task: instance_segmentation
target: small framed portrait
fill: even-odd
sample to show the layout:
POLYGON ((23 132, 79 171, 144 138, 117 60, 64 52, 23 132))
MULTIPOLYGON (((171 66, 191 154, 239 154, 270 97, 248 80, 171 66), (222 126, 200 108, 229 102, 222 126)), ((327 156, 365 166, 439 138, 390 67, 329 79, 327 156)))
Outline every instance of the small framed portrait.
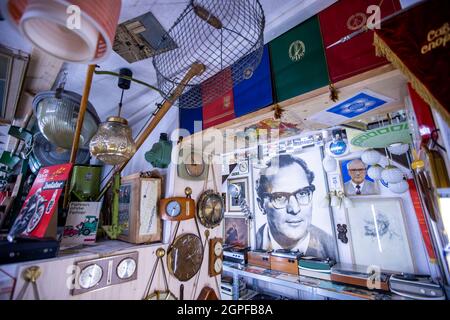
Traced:
POLYGON ((242 178, 235 178, 227 180, 227 188, 231 185, 235 185, 239 188, 240 192, 239 196, 234 196, 229 192, 227 192, 227 212, 242 212, 240 204, 242 200, 246 200, 248 205, 250 200, 249 197, 249 186, 247 176, 242 178))
POLYGON ((249 226, 245 217, 224 217, 224 243, 227 245, 242 247, 244 248, 249 247, 249 226))
POLYGON ((359 157, 354 159, 341 161, 340 164, 341 174, 344 188, 344 192, 346 196, 355 196, 376 195, 380 194, 378 183, 372 179, 367 175, 367 172, 370 167, 363 162, 359 157))

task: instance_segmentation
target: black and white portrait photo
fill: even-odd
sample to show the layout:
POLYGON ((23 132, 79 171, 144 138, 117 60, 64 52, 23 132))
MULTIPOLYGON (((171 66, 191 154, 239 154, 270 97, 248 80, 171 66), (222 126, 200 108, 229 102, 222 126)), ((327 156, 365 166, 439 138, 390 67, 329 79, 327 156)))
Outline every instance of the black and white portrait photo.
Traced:
POLYGON ((336 247, 335 240, 332 234, 332 226, 329 208, 322 208, 317 205, 326 193, 325 180, 321 160, 320 148, 313 148, 297 155, 283 154, 273 157, 268 164, 268 168, 263 168, 256 175, 256 219, 257 232, 256 237, 256 249, 271 250, 284 249, 297 250, 303 254, 323 258, 336 258, 336 247))

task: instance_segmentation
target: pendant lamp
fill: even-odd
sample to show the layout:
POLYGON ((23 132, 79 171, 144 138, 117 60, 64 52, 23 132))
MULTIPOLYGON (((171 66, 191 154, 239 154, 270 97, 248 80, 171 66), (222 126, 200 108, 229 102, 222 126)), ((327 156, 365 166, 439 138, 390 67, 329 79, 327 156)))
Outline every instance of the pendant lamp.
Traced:
POLYGON ((371 149, 367 149, 369 150, 364 151, 361 156, 361 160, 366 164, 369 165, 373 165, 377 164, 380 160, 381 158, 381 154, 375 150, 371 149))
POLYGON ((409 190, 409 184, 404 180, 400 181, 402 182, 396 183, 389 183, 388 185, 388 189, 392 192, 397 194, 401 194, 409 190))
POLYGON ((398 183, 402 181, 404 176, 402 171, 398 168, 397 167, 392 165, 388 165, 382 172, 381 174, 381 178, 386 182, 389 184, 394 183, 398 183))
POLYGON ((409 144, 401 143, 394 143, 389 146, 388 149, 390 153, 396 155, 400 155, 404 154, 408 151, 409 147, 409 144))
POLYGON ((104 60, 111 52, 121 8, 121 0, 97 0, 93 1, 81 0, 6 0, 1 2, 3 14, 34 46, 57 58, 65 61, 91 64, 104 60))
POLYGON ((376 180, 380 180, 383 169, 379 164, 374 164, 376 165, 373 165, 368 169, 367 174, 371 179, 376 180))
MULTIPOLYGON (((122 89, 121 99, 119 105, 119 112, 118 116, 109 117, 106 122, 101 123, 97 132, 91 140, 90 145, 90 151, 92 155, 107 164, 112 165, 118 165, 130 159, 136 151, 136 147, 132 135, 132 131, 128 124, 127 120, 121 117, 120 116, 124 91, 130 88, 131 81, 120 77, 118 86, 122 89)), ((129 77, 133 76, 131 70, 125 68, 120 70, 120 74, 129 77)))

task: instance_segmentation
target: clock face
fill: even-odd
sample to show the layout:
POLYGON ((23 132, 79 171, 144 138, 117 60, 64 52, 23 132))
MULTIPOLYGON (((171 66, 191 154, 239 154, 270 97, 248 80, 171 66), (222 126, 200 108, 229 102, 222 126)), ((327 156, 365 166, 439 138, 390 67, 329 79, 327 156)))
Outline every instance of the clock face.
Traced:
POLYGON ((117 268, 117 274, 120 279, 125 279, 129 278, 135 273, 137 264, 135 260, 131 258, 126 258, 120 262, 117 268))
POLYGON ((221 255, 223 251, 223 247, 221 242, 216 242, 215 246, 214 247, 214 253, 216 256, 220 256, 221 255))
POLYGON ((221 195, 216 193, 212 190, 208 190, 202 194, 198 203, 198 211, 197 213, 201 223, 206 227, 212 228, 220 224, 223 218, 224 214, 224 209, 223 200, 221 195))
POLYGON ((239 169, 240 173, 247 173, 248 171, 248 164, 245 160, 243 163, 242 161, 239 165, 239 169))
POLYGON ((222 271, 222 267, 223 263, 222 264, 222 259, 218 258, 217 258, 214 263, 214 270, 216 273, 220 273, 222 271))
POLYGON ((166 207, 166 212, 169 216, 173 217, 177 217, 181 212, 181 206, 179 202, 175 201, 172 201, 168 203, 166 207))
POLYGON ((206 167, 201 154, 193 152, 191 152, 185 159, 185 165, 186 171, 190 177, 197 177, 201 176, 204 172, 205 168, 206 167))
POLYGON ((170 272, 180 281, 187 281, 193 277, 200 269, 203 259, 203 246, 200 238, 193 234, 185 234, 176 238, 173 243, 168 252, 167 259, 167 264, 170 272))
POLYGON ((84 268, 81 272, 79 278, 79 284, 82 288, 86 289, 91 288, 98 284, 102 278, 103 272, 102 268, 98 265, 97 264, 93 264, 84 268))

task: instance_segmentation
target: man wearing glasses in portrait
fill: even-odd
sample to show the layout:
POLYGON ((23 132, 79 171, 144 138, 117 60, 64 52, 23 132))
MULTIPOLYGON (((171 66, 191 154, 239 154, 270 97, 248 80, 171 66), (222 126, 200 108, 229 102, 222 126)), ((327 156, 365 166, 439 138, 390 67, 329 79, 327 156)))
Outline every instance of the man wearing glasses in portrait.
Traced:
POLYGON ((351 180, 345 183, 344 186, 345 192, 347 196, 360 195, 367 195, 376 194, 376 187, 374 183, 366 179, 367 170, 367 166, 363 161, 359 159, 355 159, 347 163, 347 170, 351 180))
POLYGON ((313 205, 312 200, 315 187, 313 183, 314 179, 314 174, 302 159, 283 154, 272 159, 268 167, 262 170, 257 185, 257 202, 263 214, 267 215, 267 223, 261 226, 256 235, 256 249, 271 250, 286 249, 321 258, 335 258, 334 241, 331 235, 311 223, 313 211, 313 205))

